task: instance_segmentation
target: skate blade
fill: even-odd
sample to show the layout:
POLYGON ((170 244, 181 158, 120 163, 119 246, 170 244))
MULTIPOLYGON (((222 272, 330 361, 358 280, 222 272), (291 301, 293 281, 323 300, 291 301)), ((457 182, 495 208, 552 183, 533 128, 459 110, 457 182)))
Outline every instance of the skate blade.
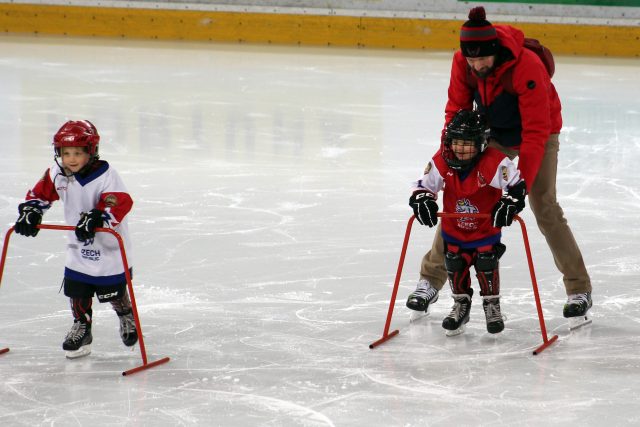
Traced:
POLYGON ((65 354, 66 358, 70 359, 74 359, 86 356, 90 354, 91 352, 91 345, 85 345, 77 350, 73 350, 65 351, 65 354))
POLYGON ((465 325, 463 325, 458 328, 454 330, 446 330, 445 335, 448 337, 453 337, 459 335, 460 335, 465 332, 465 325))
POLYGON ((410 323, 414 323, 418 321, 423 318, 427 317, 430 315, 430 311, 428 308, 427 311, 412 311, 410 315, 410 323))
POLYGON ((582 315, 584 316, 580 316, 568 318, 568 322, 569 328, 570 331, 574 331, 588 325, 592 324, 592 319, 587 315, 582 315))

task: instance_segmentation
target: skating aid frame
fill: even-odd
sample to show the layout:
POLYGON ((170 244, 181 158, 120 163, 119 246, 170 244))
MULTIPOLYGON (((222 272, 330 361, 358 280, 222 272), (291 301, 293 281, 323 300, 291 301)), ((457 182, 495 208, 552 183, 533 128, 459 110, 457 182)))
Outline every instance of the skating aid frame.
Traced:
MULTIPOLYGON (((522 232, 524 245, 527 258, 532 285, 538 316, 543 343, 533 351, 533 355, 537 355, 558 339, 557 335, 548 338, 539 295, 537 283, 525 223, 517 214, 513 219, 519 222, 522 232)), ((394 337, 400 332, 397 329, 389 332, 392 317, 398 290, 411 231, 415 216, 411 216, 407 224, 396 275, 384 329, 382 337, 369 345, 370 350, 374 348, 394 337)), ((487 218, 491 216, 487 214, 448 213, 438 213, 438 217, 443 218, 453 218, 466 217, 487 218)))
MULTIPOLYGON (((120 250, 125 275, 133 312, 135 324, 137 329, 139 345, 143 364, 135 368, 122 372, 123 377, 167 362, 171 359, 167 357, 148 363, 143 335, 138 313, 131 277, 123 241, 121 236, 114 230, 107 228, 96 228, 95 232, 105 232, 114 236, 118 242, 120 250)), ((1 286, 6 257, 11 234, 15 231, 13 226, 6 233, 0 261, 0 284, 1 286)), ((74 230, 76 227, 63 225, 54 225, 40 224, 37 228, 52 230, 74 230)), ((1 348, 0 354, 7 353, 10 348, 1 348)))

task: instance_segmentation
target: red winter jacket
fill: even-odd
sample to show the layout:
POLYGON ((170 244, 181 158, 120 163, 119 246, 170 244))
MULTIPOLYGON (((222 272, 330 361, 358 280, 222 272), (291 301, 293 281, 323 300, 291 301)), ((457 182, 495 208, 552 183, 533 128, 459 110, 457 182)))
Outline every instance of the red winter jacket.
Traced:
POLYGON ((459 50, 454 54, 447 103, 445 110, 445 128, 457 111, 464 109, 471 110, 475 99, 479 110, 485 114, 490 126, 490 135, 502 145, 519 150, 519 160, 518 167, 529 190, 535 179, 543 157, 545 144, 550 134, 559 133, 562 126, 561 107, 559 98, 542 61, 535 53, 523 47, 524 35, 521 30, 507 25, 495 25, 501 46, 509 50, 514 57, 497 66, 493 73, 484 79, 477 79, 477 88, 470 85, 470 69, 465 58, 459 50), (510 68, 512 92, 504 90, 500 77, 510 68))

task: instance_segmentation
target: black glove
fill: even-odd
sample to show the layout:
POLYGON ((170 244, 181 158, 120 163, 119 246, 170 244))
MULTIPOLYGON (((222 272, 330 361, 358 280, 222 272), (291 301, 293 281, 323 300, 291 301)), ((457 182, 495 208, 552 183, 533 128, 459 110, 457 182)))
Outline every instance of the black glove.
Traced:
POLYGON ((85 241, 91 239, 95 237, 95 229, 103 226, 103 211, 96 209, 92 209, 90 212, 86 213, 83 212, 77 225, 76 224, 75 232, 76 236, 79 241, 85 241))
POLYGON ((412 194, 409 201, 409 205, 413 208, 414 214, 417 220, 423 225, 431 227, 435 226, 438 221, 437 213, 438 211, 438 206, 435 200, 434 194, 423 190, 418 190, 412 194))
POLYGON ((18 206, 19 212, 19 217, 15 224, 14 229, 16 233, 26 236, 30 236, 34 237, 38 234, 39 230, 37 227, 42 221, 43 211, 38 207, 25 203, 23 203, 18 206))
POLYGON ((525 206, 526 186, 524 181, 520 181, 519 183, 510 188, 506 194, 497 202, 492 211, 492 218, 493 226, 496 227, 510 226, 512 224, 514 216, 523 210, 525 206))

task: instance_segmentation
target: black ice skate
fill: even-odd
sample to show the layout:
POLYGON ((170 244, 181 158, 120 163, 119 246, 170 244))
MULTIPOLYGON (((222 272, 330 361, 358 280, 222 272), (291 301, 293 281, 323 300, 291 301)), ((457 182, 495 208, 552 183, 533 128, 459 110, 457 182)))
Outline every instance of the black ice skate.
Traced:
POLYGON ((75 320, 71 329, 67 335, 63 344, 63 348, 66 352, 66 357, 72 359, 81 357, 91 354, 91 348, 92 339, 91 328, 91 324, 87 322, 83 322, 75 320))
POLYGON ((442 322, 442 327, 447 330, 446 335, 449 336, 454 336, 463 333, 465 329, 464 325, 470 320, 471 295, 465 294, 451 294, 454 300, 454 304, 450 313, 442 322))
POLYGON ((118 314, 120 322, 120 334, 122 341, 126 346, 130 347, 136 344, 138 337, 135 323, 132 311, 129 311, 129 313, 123 314, 118 314))
POLYGON ((592 305, 591 292, 574 294, 568 296, 567 302, 565 304, 563 310, 563 316, 568 319, 570 331, 592 323, 591 317, 587 314, 592 305))
POLYGON ((487 331, 492 334, 500 333, 504 328, 504 321, 501 313, 499 295, 495 296, 483 296, 483 307, 485 314, 487 326, 487 331))
POLYGON ((431 285, 427 279, 421 279, 418 283, 415 291, 410 294, 405 305, 410 309, 415 311, 411 316, 411 321, 416 320, 424 315, 429 313, 429 307, 438 300, 439 291, 433 287, 431 285))

